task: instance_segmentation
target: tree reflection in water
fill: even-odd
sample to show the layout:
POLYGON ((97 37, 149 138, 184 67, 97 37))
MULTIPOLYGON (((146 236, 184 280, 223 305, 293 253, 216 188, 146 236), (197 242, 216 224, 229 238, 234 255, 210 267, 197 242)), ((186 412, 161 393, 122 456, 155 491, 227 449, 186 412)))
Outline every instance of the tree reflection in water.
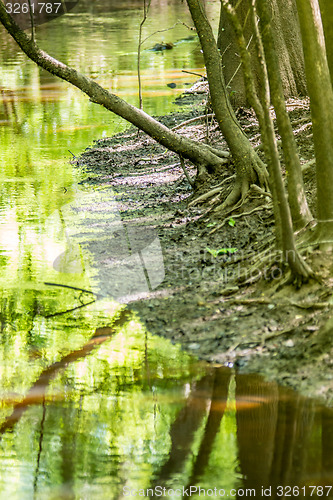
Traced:
MULTIPOLYGON (((125 487, 138 491, 159 486, 174 489, 195 487, 225 489, 256 489, 256 496, 260 496, 261 488, 272 488, 270 496, 277 497, 277 486, 330 485, 333 469, 333 452, 332 411, 256 375, 243 375, 223 367, 215 367, 198 362, 164 340, 153 337, 143 330, 130 309, 122 309, 107 326, 95 326, 93 335, 74 336, 97 315, 80 309, 74 311, 75 321, 57 316, 47 318, 54 336, 42 345, 34 330, 42 331, 41 311, 48 312, 51 307, 40 304, 41 298, 36 295, 29 302, 32 317, 13 316, 14 309, 19 310, 19 301, 14 308, 13 299, 2 304, 2 358, 18 355, 22 364, 26 363, 25 382, 25 396, 20 398, 3 389, 0 464, 1 472, 0 493, 10 492, 12 498, 75 498, 123 498, 125 487), (20 353, 15 346, 24 339, 18 326, 31 322, 29 342, 20 353), (44 356, 24 361, 29 343, 45 351, 44 356), (73 347, 61 345, 66 337, 72 337, 73 347)), ((5 363, 1 385, 23 386, 24 373, 11 371, 5 363)), ((98 302, 87 307, 97 307, 98 302)))

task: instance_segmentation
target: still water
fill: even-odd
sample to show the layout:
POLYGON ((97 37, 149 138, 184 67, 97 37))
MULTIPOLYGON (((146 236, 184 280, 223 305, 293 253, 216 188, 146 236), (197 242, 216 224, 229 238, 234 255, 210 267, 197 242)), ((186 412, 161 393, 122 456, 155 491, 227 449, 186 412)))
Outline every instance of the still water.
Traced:
MULTIPOLYGON (((257 376, 239 375, 230 369, 210 366, 199 362, 165 340, 151 336, 136 317, 125 306, 105 297, 94 300, 91 276, 82 269, 68 275, 54 265, 54 258, 62 252, 67 233, 60 216, 69 203, 76 203, 83 194, 76 188, 83 175, 68 162, 72 154, 77 155, 97 138, 111 135, 124 129, 127 124, 91 102, 77 90, 45 73, 24 57, 5 33, 0 30, 1 51, 0 56, 0 161, 0 313, 1 327, 0 352, 0 499, 105 499, 155 497, 177 498, 228 497, 332 497, 333 471, 333 412, 257 376)), ((86 2, 62 18, 37 28, 37 42, 54 56, 86 73, 107 88, 134 104, 138 102, 136 69, 138 29, 141 19, 140 2, 100 2, 86 2)), ((174 97, 197 78, 181 70, 204 73, 202 57, 196 39, 186 40, 192 34, 182 23, 192 25, 183 2, 156 1, 144 29, 144 38, 154 34, 143 45, 142 64, 144 110, 156 115, 175 110, 174 97), (161 41, 175 43, 172 50, 159 53, 148 50, 161 41), (176 89, 168 88, 167 83, 176 83, 176 89)), ((218 2, 205 2, 212 18, 218 19, 218 2)))

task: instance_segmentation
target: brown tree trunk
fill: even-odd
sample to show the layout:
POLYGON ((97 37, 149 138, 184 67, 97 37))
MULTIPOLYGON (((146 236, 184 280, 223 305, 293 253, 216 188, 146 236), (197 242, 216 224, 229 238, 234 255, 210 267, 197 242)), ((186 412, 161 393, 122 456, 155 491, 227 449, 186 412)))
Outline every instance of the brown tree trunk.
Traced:
MULTIPOLYGON (((283 182, 273 122, 269 108, 268 93, 268 83, 272 92, 278 90, 274 73, 274 62, 272 61, 267 65, 265 56, 266 51, 271 58, 271 50, 267 51, 266 44, 270 45, 271 39, 269 28, 271 17, 271 13, 268 8, 266 0, 257 0, 257 6, 260 19, 261 37, 263 38, 258 37, 257 41, 259 52, 259 58, 262 62, 262 74, 261 83, 263 87, 263 93, 262 98, 263 106, 264 122, 261 131, 267 157, 269 163, 270 181, 272 188, 273 201, 275 216, 276 228, 280 231, 282 242, 283 258, 288 263, 291 270, 294 281, 299 285, 313 276, 313 272, 296 250, 290 207, 287 200, 283 182), (269 65, 271 71, 267 71, 269 65), (273 78, 273 86, 271 81, 273 78)), ((282 105, 278 102, 278 111, 283 123, 282 113, 280 107, 282 105)))
MULTIPOLYGON (((270 0, 274 21, 272 25, 275 46, 279 55, 279 65, 285 98, 301 95, 306 95, 306 85, 303 56, 301 39, 298 18, 295 0, 270 0)), ((223 57, 224 74, 228 92, 232 92, 232 101, 235 106, 247 105, 245 87, 238 46, 233 28, 225 12, 221 9, 218 43, 218 46, 223 57)), ((249 46, 250 52, 253 56, 253 71, 256 77, 256 87, 259 88, 260 82, 258 68, 255 55, 255 48, 253 38, 253 31, 249 13, 251 0, 242 0, 242 2, 231 0, 231 5, 235 7, 238 3, 237 13, 243 26, 245 39, 249 46)))
POLYGON ((273 12, 266 6, 265 11, 260 13, 261 30, 270 89, 271 100, 275 110, 278 129, 281 137, 287 177, 288 181, 289 204, 294 227, 297 229, 304 227, 312 218, 307 202, 304 186, 302 172, 293 131, 287 111, 283 91, 283 86, 279 69, 278 58, 273 33, 273 12))
POLYGON ((236 170, 236 180, 234 188, 221 207, 223 207, 233 204, 246 194, 251 184, 259 180, 259 183, 264 184, 266 180, 266 170, 264 165, 253 149, 251 144, 241 128, 236 117, 231 105, 226 88, 222 68, 221 57, 213 33, 212 28, 208 20, 201 2, 201 0, 187 0, 191 15, 197 31, 204 56, 212 104, 221 131, 224 136, 229 147, 233 158, 236 170))
POLYGON ((333 7, 332 0, 319 0, 325 39, 326 45, 326 51, 328 63, 330 71, 331 79, 333 86, 333 7))
POLYGON ((297 0, 297 4, 301 26, 307 83, 310 100, 316 161, 317 199, 317 212, 318 222, 316 234, 316 240, 332 248, 333 242, 333 197, 332 193, 333 185, 333 123, 332 119, 333 101, 333 93, 326 53, 324 36, 318 0, 297 0))

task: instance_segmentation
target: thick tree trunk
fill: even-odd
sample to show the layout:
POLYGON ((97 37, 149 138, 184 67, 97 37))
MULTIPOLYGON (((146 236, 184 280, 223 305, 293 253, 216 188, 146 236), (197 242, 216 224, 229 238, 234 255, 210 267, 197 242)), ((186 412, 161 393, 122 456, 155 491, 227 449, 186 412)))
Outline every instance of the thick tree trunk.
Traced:
MULTIPOLYGON (((274 40, 274 44, 279 55, 279 65, 285 98, 301 95, 306 95, 306 85, 302 47, 298 18, 295 0, 269 0, 272 8, 274 20, 272 24, 274 40)), ((223 57, 224 74, 228 89, 232 94, 233 105, 238 106, 246 105, 247 101, 242 68, 234 30, 223 9, 221 9, 218 43, 219 48, 223 57)), ((256 77, 256 88, 260 85, 258 68, 255 55, 255 48, 253 40, 253 30, 249 13, 251 0, 242 0, 242 2, 231 0, 230 4, 234 7, 238 4, 237 13, 243 26, 245 39, 249 45, 250 52, 253 56, 253 70, 256 77)))
POLYGON ((227 160, 222 156, 229 156, 206 145, 195 142, 174 132, 139 109, 129 104, 117 96, 109 92, 93 80, 53 58, 48 54, 38 48, 25 32, 20 29, 6 11, 4 5, 0 0, 0 20, 6 29, 18 44, 25 54, 39 66, 51 73, 75 86, 87 95, 92 102, 99 104, 136 126, 162 145, 194 163, 198 168, 198 174, 203 176, 206 168, 220 168, 227 160))
POLYGON ((201 0, 186 0, 199 37, 204 56, 212 103, 213 108, 221 131, 225 138, 229 147, 235 164, 236 172, 236 182, 233 190, 225 202, 223 203, 223 207, 235 203, 239 198, 244 196, 252 183, 257 182, 264 184, 266 179, 266 170, 264 165, 253 149, 248 139, 241 129, 231 105, 226 88, 222 68, 221 57, 214 37, 213 32, 202 5, 201 0))
POLYGON ((326 55, 324 36, 318 0, 297 0, 297 4, 301 26, 308 89, 310 100, 316 161, 317 199, 317 210, 318 222, 316 235, 319 242, 333 243, 333 198, 332 194, 333 178, 333 123, 332 119, 333 101, 333 93, 326 55))

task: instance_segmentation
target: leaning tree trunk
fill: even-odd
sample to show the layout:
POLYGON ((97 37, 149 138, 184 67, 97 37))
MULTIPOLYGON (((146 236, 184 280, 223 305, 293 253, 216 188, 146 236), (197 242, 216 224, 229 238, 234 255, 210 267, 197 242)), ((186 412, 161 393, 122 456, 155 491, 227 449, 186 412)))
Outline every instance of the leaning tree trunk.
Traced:
POLYGON ((53 58, 45 52, 38 48, 34 41, 23 31, 19 27, 6 11, 4 4, 0 0, 0 21, 25 54, 39 66, 58 77, 72 84, 86 94, 92 102, 99 104, 136 126, 162 145, 194 163, 198 168, 198 174, 203 176, 208 168, 219 168, 226 163, 228 154, 201 143, 193 141, 174 132, 141 110, 129 104, 117 96, 109 92, 93 80, 53 58))
MULTIPOLYGON (((279 55, 279 66, 285 98, 301 95, 306 95, 306 84, 302 46, 299 24, 295 0, 269 0, 273 13, 274 21, 272 25, 275 46, 279 55)), ((228 90, 232 95, 233 105, 238 106, 247 105, 247 101, 242 68, 236 39, 233 27, 223 9, 221 9, 218 42, 218 46, 223 56, 224 75, 228 90)), ((237 13, 244 30, 244 35, 253 59, 253 71, 256 77, 256 87, 259 88, 260 83, 258 66, 256 62, 252 23, 249 16, 251 0, 231 0, 230 3, 233 7, 237 7, 237 13)))
POLYGON ((333 247, 333 123, 332 119, 333 101, 333 93, 326 54, 324 36, 318 0, 297 0, 297 4, 301 26, 307 83, 310 101, 316 162, 317 202, 317 213, 318 221, 316 233, 317 240, 325 246, 333 247))
POLYGON ((222 68, 221 57, 213 33, 212 28, 208 20, 202 5, 201 0, 186 0, 200 40, 205 62, 212 104, 213 109, 221 131, 226 140, 233 158, 236 170, 236 181, 233 190, 224 202, 222 206, 223 208, 236 202, 240 197, 244 197, 252 183, 258 182, 263 185, 266 183, 267 175, 265 166, 253 149, 251 144, 241 128, 236 117, 231 105, 226 88, 222 68))

